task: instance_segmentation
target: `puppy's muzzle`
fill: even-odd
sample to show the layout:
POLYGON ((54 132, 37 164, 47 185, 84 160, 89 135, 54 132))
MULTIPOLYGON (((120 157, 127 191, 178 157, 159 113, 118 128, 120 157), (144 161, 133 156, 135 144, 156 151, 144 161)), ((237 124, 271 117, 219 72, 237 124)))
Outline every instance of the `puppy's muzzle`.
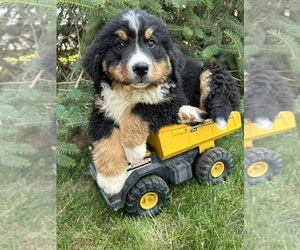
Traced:
POLYGON ((133 72, 137 75, 141 77, 146 76, 149 71, 149 65, 145 62, 139 62, 132 66, 132 68, 133 72))

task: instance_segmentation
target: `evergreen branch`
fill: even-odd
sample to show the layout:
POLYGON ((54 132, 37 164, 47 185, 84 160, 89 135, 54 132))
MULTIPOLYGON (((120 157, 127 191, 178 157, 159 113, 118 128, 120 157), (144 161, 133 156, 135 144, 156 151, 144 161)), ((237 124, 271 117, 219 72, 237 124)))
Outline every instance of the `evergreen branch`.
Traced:
POLYGON ((201 55, 204 61, 209 60, 211 60, 213 56, 215 56, 217 53, 218 55, 219 49, 216 45, 212 45, 207 47, 203 50, 201 55))
POLYGON ((162 16, 163 14, 166 15, 166 14, 161 5, 158 1, 147 0, 143 0, 142 2, 141 0, 141 7, 145 7, 149 10, 154 14, 158 14, 156 15, 162 16))
POLYGON ((5 141, 0 141, 0 151, 9 154, 14 154, 27 155, 31 155, 37 152, 38 151, 29 144, 21 143, 13 143, 5 141))
POLYGON ((201 39, 205 40, 207 37, 207 36, 203 30, 199 28, 195 28, 194 30, 193 28, 193 35, 201 39))
POLYGON ((227 53, 236 53, 236 46, 234 45, 218 45, 218 48, 223 51, 227 53))
POLYGON ((1 0, 0 3, 3 4, 19 4, 27 6, 34 6, 38 7, 47 8, 56 9, 56 6, 55 2, 51 1, 52 0, 47 1, 39 0, 38 1, 34 0, 27 1, 17 0, 11 0, 7 1, 5 0, 1 0))
POLYGON ((65 126, 71 127, 73 128, 80 127, 84 127, 88 125, 88 121, 87 117, 82 117, 82 119, 78 119, 77 121, 71 121, 65 122, 65 126))
POLYGON ((72 157, 62 154, 58 154, 57 157, 57 165, 63 167, 72 167, 76 166, 76 161, 72 157))
POLYGON ((82 76, 84 72, 84 70, 81 70, 81 72, 76 82, 75 87, 76 88, 78 88, 78 86, 81 80, 82 76))
POLYGON ((247 58, 248 57, 256 55, 261 52, 260 48, 254 45, 245 45, 244 48, 245 57, 247 58))
POLYGON ((40 71, 36 77, 34 79, 29 87, 30 88, 32 88, 36 85, 40 78, 43 73, 43 70, 40 70, 40 71))
POLYGON ((60 104, 58 104, 56 108, 56 112, 57 120, 64 120, 64 116, 67 111, 67 109, 64 105, 60 104))
POLYGON ((12 118, 18 113, 16 108, 12 105, 7 104, 3 104, 1 105, 0 114, 0 120, 8 120, 12 118))
MULTIPOLYGON (((185 21, 186 24, 194 24, 192 25, 198 24, 200 19, 199 18, 196 14, 191 7, 190 5, 183 13, 183 14, 185 21)), ((185 24, 184 26, 186 26, 185 24)))
POLYGON ((31 162, 26 158, 12 154, 1 154, 0 157, 0 162, 5 166, 12 167, 16 167, 20 168, 25 167, 29 167, 31 166, 31 162))
POLYGON ((265 44, 257 46, 261 51, 262 53, 262 51, 268 53, 279 53, 286 54, 290 51, 289 50, 286 45, 278 45, 268 44, 265 44))
POLYGON ((79 153, 80 151, 76 145, 72 143, 68 143, 60 141, 57 141, 57 152, 60 153, 72 155, 75 155, 79 153))
MULTIPOLYGON (((89 1, 80 1, 64 0, 58 0, 57 3, 58 6, 63 5, 70 5, 85 9, 94 10, 96 6, 89 1)), ((96 4, 99 5, 105 4, 105 0, 102 0, 102 3, 100 0, 99 3, 96 4)))
POLYGON ((299 49, 298 44, 293 37, 287 34, 282 31, 274 29, 271 29, 267 31, 267 33, 273 36, 284 43, 288 48, 292 56, 291 59, 296 58, 299 53, 299 49))
POLYGON ((270 23, 269 26, 273 27, 273 28, 278 30, 279 29, 284 31, 292 36, 300 38, 300 32, 298 24, 287 18, 282 18, 274 17, 270 19, 270 23))
POLYGON ((232 31, 227 29, 223 31, 226 36, 230 38, 230 39, 235 45, 237 50, 238 58, 243 58, 243 45, 241 41, 240 42, 240 38, 232 31))
POLYGON ((183 30, 181 27, 181 31, 183 36, 188 38, 192 36, 193 34, 193 30, 188 27, 184 27, 183 30))
POLYGON ((212 0, 201 0, 201 4, 202 3, 208 8, 206 9, 213 10, 214 6, 214 4, 212 0))
POLYGON ((40 120, 34 119, 30 121, 16 121, 14 124, 15 126, 26 127, 44 126, 48 126, 50 123, 50 121, 49 120, 45 120, 45 118, 43 117, 41 117, 40 120))
POLYGON ((232 16, 233 17, 227 17, 229 18, 225 19, 221 25, 223 27, 232 30, 234 30, 236 34, 243 38, 244 34, 244 29, 243 24, 239 22, 236 18, 232 16))
POLYGON ((9 124, 1 124, 1 118, 0 121, 1 127, 0 131, 0 134, 1 138, 6 138, 12 136, 16 134, 16 129, 17 131, 16 127, 12 126, 9 124))
POLYGON ((244 10, 247 11, 251 11, 252 10, 252 6, 253 4, 251 0, 244 0, 244 10))

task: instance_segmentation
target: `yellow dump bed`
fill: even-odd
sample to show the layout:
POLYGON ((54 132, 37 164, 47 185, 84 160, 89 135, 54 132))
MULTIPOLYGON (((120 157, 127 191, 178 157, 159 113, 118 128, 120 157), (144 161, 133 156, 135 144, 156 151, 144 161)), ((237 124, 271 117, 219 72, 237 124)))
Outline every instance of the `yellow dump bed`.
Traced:
POLYGON ((296 125, 295 118, 293 113, 288 111, 281 111, 276 118, 275 118, 273 127, 269 129, 265 129, 265 130, 259 128, 256 124, 249 121, 250 120, 245 120, 244 125, 244 147, 252 147, 253 145, 253 140, 285 132, 292 129, 296 127, 296 125))
POLYGON ((177 155, 186 151, 194 148, 199 147, 200 153, 204 151, 209 148, 214 147, 214 140, 225 136, 241 128, 241 117, 239 112, 233 111, 230 116, 227 128, 223 130, 220 130, 215 123, 213 123, 212 119, 207 119, 204 124, 194 125, 196 126, 184 125, 173 125, 165 127, 159 130, 158 134, 149 136, 147 142, 161 160, 177 155))

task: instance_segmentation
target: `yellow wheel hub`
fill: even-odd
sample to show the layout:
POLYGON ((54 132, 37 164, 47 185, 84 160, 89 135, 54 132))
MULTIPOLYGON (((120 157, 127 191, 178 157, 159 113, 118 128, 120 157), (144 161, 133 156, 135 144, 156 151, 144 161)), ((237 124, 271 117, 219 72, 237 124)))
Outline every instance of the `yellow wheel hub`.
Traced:
POLYGON ((211 171, 211 175, 215 178, 220 177, 223 173, 225 169, 225 167, 223 163, 221 162, 217 162, 212 166, 211 171))
POLYGON ((247 175, 250 177, 255 178, 262 176, 268 171, 269 167, 267 163, 265 162, 256 162, 254 163, 248 167, 247 171, 247 175))
POLYGON ((145 194, 141 197, 140 202, 140 204, 141 208, 145 209, 145 210, 154 208, 157 205, 158 201, 158 195, 156 193, 152 192, 149 192, 145 194))

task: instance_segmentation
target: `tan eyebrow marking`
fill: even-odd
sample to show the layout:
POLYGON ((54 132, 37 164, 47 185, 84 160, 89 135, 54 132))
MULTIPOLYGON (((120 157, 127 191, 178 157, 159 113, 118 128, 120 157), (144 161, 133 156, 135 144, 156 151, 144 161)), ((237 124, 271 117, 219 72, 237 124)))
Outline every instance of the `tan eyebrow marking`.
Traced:
POLYGON ((150 39, 153 33, 153 29, 152 28, 148 28, 145 32, 144 36, 146 40, 150 39))
POLYGON ((123 41, 127 41, 128 39, 128 37, 125 31, 121 30, 117 30, 119 31, 116 31, 116 33, 123 41))

